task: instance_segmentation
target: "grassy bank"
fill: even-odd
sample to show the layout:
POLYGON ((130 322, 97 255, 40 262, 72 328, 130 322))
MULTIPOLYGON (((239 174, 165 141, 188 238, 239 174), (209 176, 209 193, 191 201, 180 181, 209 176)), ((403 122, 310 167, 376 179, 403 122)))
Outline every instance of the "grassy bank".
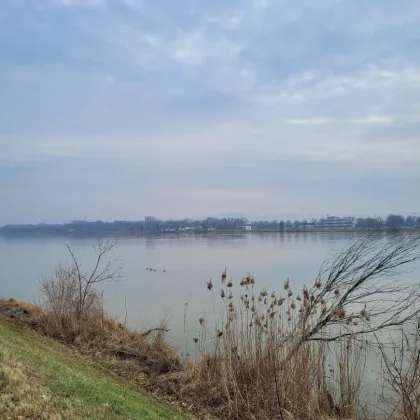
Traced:
POLYGON ((30 331, 23 327, 5 320, 0 315, 0 419, 96 419, 140 419, 144 420, 171 419, 181 419, 186 418, 131 389, 126 385, 116 382, 113 378, 89 365, 62 345, 30 331))

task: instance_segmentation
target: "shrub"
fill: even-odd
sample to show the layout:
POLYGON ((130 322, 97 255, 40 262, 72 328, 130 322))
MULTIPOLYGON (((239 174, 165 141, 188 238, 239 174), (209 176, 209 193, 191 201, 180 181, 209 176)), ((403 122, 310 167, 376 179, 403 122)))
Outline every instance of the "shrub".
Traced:
POLYGON ((37 313, 36 317, 32 319, 33 326, 44 334, 76 346, 85 351, 99 352, 105 355, 115 356, 122 359, 129 359, 148 368, 159 372, 179 369, 180 359, 177 352, 166 344, 163 335, 167 330, 164 322, 160 327, 144 332, 130 331, 124 324, 106 314, 103 307, 101 286, 104 282, 121 280, 121 265, 119 259, 112 258, 111 253, 115 244, 111 242, 98 240, 94 247, 96 254, 95 268, 89 273, 83 271, 80 264, 71 248, 67 247, 72 258, 72 263, 68 265, 58 265, 51 275, 42 277, 41 288, 41 305, 44 310, 37 313))

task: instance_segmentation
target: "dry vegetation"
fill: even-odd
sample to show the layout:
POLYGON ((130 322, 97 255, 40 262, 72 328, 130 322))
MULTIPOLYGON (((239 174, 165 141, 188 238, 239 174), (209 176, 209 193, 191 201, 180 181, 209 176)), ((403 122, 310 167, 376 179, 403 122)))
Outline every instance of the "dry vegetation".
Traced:
POLYGON ((98 240, 94 247, 97 255, 95 266, 92 272, 85 272, 76 258, 72 250, 68 247, 73 263, 67 266, 59 265, 51 275, 43 277, 41 285, 41 299, 40 306, 45 309, 32 318, 32 326, 40 332, 69 344, 74 345, 81 349, 105 356, 112 355, 124 360, 133 359, 146 368, 160 372, 174 371, 180 368, 180 359, 176 351, 167 345, 164 339, 164 333, 166 329, 164 323, 157 328, 144 332, 132 331, 119 321, 106 315, 103 308, 101 286, 104 282, 113 281, 119 281, 121 277, 121 261, 112 257, 112 252, 115 246, 114 242, 98 240))
MULTIPOLYGON (((301 290, 294 290, 292 281, 286 280, 279 291, 270 291, 257 288, 255 278, 249 274, 238 283, 229 278, 226 270, 222 273, 220 283, 209 280, 207 286, 209 292, 220 296, 221 306, 214 304, 213 313, 220 310, 221 316, 216 326, 208 325, 204 316, 199 319, 200 331, 194 339, 199 361, 189 363, 184 371, 161 378, 162 387, 173 381, 177 386, 173 387, 181 398, 197 402, 210 408, 222 418, 239 419, 289 419, 356 418, 361 415, 359 397, 364 368, 367 338, 376 332, 408 324, 418 319, 420 290, 418 284, 407 284, 400 276, 408 265, 420 258, 418 233, 411 232, 407 234, 388 237, 376 234, 354 240, 341 252, 331 257, 309 285, 301 290), (336 370, 327 364, 336 365, 336 370)), ((414 419, 405 415, 392 417, 399 419, 414 419)))
POLYGON ((381 356, 382 366, 381 370, 384 382, 384 413, 389 418, 395 418, 407 420, 416 420, 420 419, 420 323, 413 325, 401 329, 399 333, 399 339, 392 338, 389 340, 390 348, 377 339, 381 356))
MULTIPOLYGON (((189 363, 183 371, 159 378, 162 387, 174 382, 181 398, 197 402, 212 409, 220 418, 239 419, 302 419, 355 418, 359 391, 362 379, 365 349, 354 337, 346 338, 334 345, 322 340, 313 341, 301 339, 306 324, 322 316, 323 308, 316 311, 311 307, 311 293, 305 290, 294 297, 289 280, 284 284, 283 295, 263 289, 258 292, 253 277, 249 275, 242 280, 242 290, 239 302, 235 302, 233 281, 227 281, 227 273, 223 271, 220 295, 224 303, 222 319, 213 335, 213 326, 207 327, 205 318, 198 319, 201 329, 194 341, 200 356, 196 362, 189 363), (336 370, 328 366, 328 361, 340 367, 336 370)), ((208 282, 208 289, 213 289, 213 282, 208 282)))
MULTIPOLYGON (((318 274, 308 285, 299 290, 287 279, 276 292, 258 288, 255 279, 250 273, 237 283, 224 271, 219 282, 208 280, 207 289, 213 295, 214 309, 221 314, 215 326, 203 316, 197 321, 198 333, 194 340, 196 360, 186 360, 164 343, 164 326, 145 333, 132 332, 119 322, 103 315, 100 283, 119 280, 119 270, 114 268, 116 260, 107 259, 114 248, 111 242, 97 242, 98 263, 93 273, 85 273, 69 248, 73 263, 68 266, 59 266, 52 276, 44 278, 42 286, 44 310, 37 313, 32 319, 33 326, 43 333, 89 351, 131 360, 134 365, 151 367, 150 385, 185 402, 187 406, 202 407, 222 419, 360 419, 360 394, 369 337, 392 328, 401 328, 419 319, 419 285, 405 283, 400 276, 409 264, 420 259, 418 233, 410 232, 391 236, 376 234, 353 240, 348 247, 327 261, 318 274)), ((413 420, 419 418, 420 396, 420 342, 418 334, 410 337, 404 335, 401 345, 391 357, 380 341, 384 365, 383 374, 393 398, 387 413, 389 419, 413 420)))
POLYGON ((0 309, 5 310, 16 310, 21 311, 25 314, 36 314, 42 311, 42 310, 39 306, 26 302, 18 301, 12 298, 5 300, 0 300, 0 309))

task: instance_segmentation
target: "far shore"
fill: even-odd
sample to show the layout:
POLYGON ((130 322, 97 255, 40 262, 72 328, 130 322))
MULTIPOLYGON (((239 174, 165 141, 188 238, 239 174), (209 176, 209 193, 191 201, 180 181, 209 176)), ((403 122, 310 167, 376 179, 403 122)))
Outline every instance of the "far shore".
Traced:
POLYGON ((130 232, 86 232, 65 233, 27 232, 12 233, 0 231, 0 237, 9 238, 41 238, 54 237, 85 238, 106 237, 137 238, 146 237, 183 236, 202 236, 233 235, 277 234, 283 235, 286 234, 304 234, 323 233, 327 234, 338 233, 366 233, 381 232, 388 233, 401 232, 409 230, 420 230, 420 227, 410 228, 368 228, 321 228, 299 229, 292 228, 288 229, 255 229, 251 230, 229 229, 197 230, 171 231, 139 232, 128 233, 130 232))

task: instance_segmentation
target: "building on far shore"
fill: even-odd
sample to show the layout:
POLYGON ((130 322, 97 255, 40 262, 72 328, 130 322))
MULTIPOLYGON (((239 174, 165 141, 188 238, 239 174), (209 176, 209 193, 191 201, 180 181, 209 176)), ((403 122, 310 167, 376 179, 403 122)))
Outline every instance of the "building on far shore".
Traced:
POLYGON ((249 225, 245 225, 243 226, 238 226, 237 229, 240 230, 247 231, 251 231, 252 229, 253 228, 249 225))
POLYGON ((317 225, 317 227, 322 228, 353 228, 355 227, 355 223, 356 221, 354 217, 345 217, 327 216, 327 218, 318 220, 317 225))

